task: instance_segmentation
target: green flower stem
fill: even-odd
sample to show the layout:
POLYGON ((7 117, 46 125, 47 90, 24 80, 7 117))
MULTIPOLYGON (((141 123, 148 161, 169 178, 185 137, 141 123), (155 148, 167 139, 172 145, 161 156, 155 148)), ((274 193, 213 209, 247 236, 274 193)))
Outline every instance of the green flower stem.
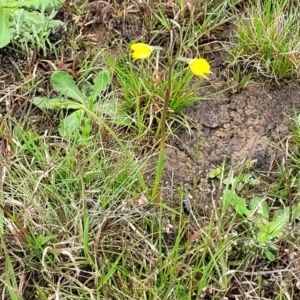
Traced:
POLYGON ((158 190, 162 175, 163 171, 164 163, 165 145, 166 135, 166 120, 170 99, 171 86, 172 74, 173 65, 170 58, 169 59, 169 74, 168 81, 166 89, 164 105, 161 118, 161 124, 160 145, 160 149, 158 157, 155 180, 152 191, 152 199, 157 199, 158 194, 158 190))

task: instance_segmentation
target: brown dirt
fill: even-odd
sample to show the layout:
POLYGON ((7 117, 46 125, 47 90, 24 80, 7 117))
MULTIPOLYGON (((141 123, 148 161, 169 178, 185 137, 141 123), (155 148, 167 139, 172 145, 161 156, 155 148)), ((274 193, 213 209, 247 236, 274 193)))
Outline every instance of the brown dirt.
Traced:
POLYGON ((179 139, 171 142, 171 146, 167 148, 167 160, 165 172, 165 182, 172 182, 173 187, 187 183, 197 190, 202 203, 210 200, 210 188, 206 186, 207 173, 222 165, 225 158, 227 165, 239 165, 243 160, 250 161, 256 171, 271 171, 273 161, 280 161, 281 154, 274 145, 278 145, 289 135, 291 123, 290 116, 300 109, 300 88, 286 84, 282 86, 277 86, 266 83, 253 83, 243 90, 236 93, 226 92, 215 96, 210 100, 200 101, 186 108, 185 112, 194 122, 199 124, 199 130, 195 130, 192 138, 184 130, 178 133, 179 139))

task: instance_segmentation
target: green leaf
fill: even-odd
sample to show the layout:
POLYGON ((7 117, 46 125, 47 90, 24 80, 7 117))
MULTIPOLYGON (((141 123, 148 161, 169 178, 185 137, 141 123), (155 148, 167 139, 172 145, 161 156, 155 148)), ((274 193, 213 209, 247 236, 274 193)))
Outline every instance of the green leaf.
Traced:
POLYGON ((48 299, 48 295, 44 292, 43 288, 42 288, 35 283, 34 285, 35 285, 36 292, 39 298, 43 300, 44 300, 48 299))
POLYGON ((228 177, 223 180, 223 184, 227 186, 232 185, 235 189, 237 182, 238 184, 239 178, 235 177, 228 176, 230 177, 228 177))
POLYGON ((78 132, 78 128, 79 129, 84 118, 85 111, 81 109, 80 109, 76 111, 67 116, 60 124, 59 133, 61 136, 68 137, 74 136, 75 133, 78 132))
POLYGON ((52 73, 50 81, 54 89, 65 97, 69 97, 74 99, 82 103, 83 103, 84 97, 80 90, 79 89, 76 85, 75 81, 73 79, 69 74, 64 71, 54 71, 56 72, 52 73))
POLYGON ((274 255, 271 251, 268 250, 265 250, 264 253, 268 260, 273 261, 276 259, 275 253, 274 255))
MULTIPOLYGON (((263 245, 267 242, 271 240, 270 237, 270 235, 268 231, 264 231, 260 232, 257 236, 257 242, 260 244, 258 245, 263 245)), ((267 227, 264 229, 268 229, 267 227)))
POLYGON ((293 211, 294 217, 295 219, 299 219, 300 217, 300 203, 297 203, 297 204, 293 206, 292 213, 293 211))
POLYGON ((256 214, 261 215, 267 219, 268 221, 269 219, 269 215, 270 209, 266 201, 258 197, 255 197, 251 199, 250 203, 251 211, 254 212, 254 210, 256 214))
POLYGON ((246 202, 244 198, 237 197, 236 199, 236 203, 235 208, 237 213, 243 216, 247 216, 247 217, 251 215, 252 212, 247 208, 246 202))
POLYGON ((57 236, 55 235, 51 235, 49 236, 44 236, 46 237, 40 236, 36 237, 36 239, 34 241, 36 246, 40 248, 49 241, 55 237, 57 236))
POLYGON ((282 235, 283 232, 286 225, 289 221, 289 217, 288 212, 284 211, 286 212, 279 214, 281 215, 274 216, 274 217, 273 221, 266 224, 264 224, 261 222, 257 222, 256 225, 263 230, 261 231, 263 232, 258 233, 257 240, 260 245, 262 245, 281 235, 282 235))
POLYGON ((46 98, 36 97, 32 100, 32 104, 33 103, 41 109, 58 109, 62 108, 73 109, 79 109, 78 105, 74 104, 69 103, 71 102, 66 102, 64 99, 60 98, 46 98))
POLYGON ((132 122, 128 115, 118 106, 117 101, 111 100, 101 104, 100 109, 102 113, 110 117, 113 121, 119 125, 126 126, 130 126, 132 122))
POLYGON ((225 210, 227 209, 229 205, 234 205, 236 203, 236 199, 238 196, 234 191, 229 189, 225 189, 223 192, 223 197, 222 204, 223 210, 225 210))
POLYGON ((99 72, 97 76, 94 80, 94 84, 92 85, 92 89, 93 91, 90 96, 93 101, 94 102, 99 94, 105 91, 110 83, 111 80, 109 72, 105 70, 104 70, 100 72, 99 72))
POLYGON ((210 172, 208 176, 210 177, 208 178, 220 178, 220 177, 222 173, 222 169, 221 167, 217 167, 217 168, 210 172))
POLYGON ((20 2, 19 4, 19 1, 4 0, 0 0, 0 7, 9 8, 14 9, 19 6, 20 2))
POLYGON ((44 8, 47 10, 57 9, 61 7, 61 3, 66 2, 63 0, 23 0, 25 1, 21 1, 19 5, 22 7, 33 8, 37 10, 40 10, 44 8))
POLYGON ((288 213, 284 213, 274 217, 274 219, 270 224, 270 232, 271 238, 274 238, 283 233, 284 228, 289 221, 289 217, 288 213))
POLYGON ((260 180, 256 178, 250 178, 248 182, 247 183, 251 185, 256 185, 260 184, 260 180))
POLYGON ((5 46, 10 43, 11 38, 11 34, 8 25, 9 13, 7 9, 0 8, 0 48, 6 47, 5 46))
POLYGON ((24 22, 30 27, 34 27, 34 25, 42 24, 42 22, 45 22, 45 15, 34 11, 33 12, 24 10, 24 22))

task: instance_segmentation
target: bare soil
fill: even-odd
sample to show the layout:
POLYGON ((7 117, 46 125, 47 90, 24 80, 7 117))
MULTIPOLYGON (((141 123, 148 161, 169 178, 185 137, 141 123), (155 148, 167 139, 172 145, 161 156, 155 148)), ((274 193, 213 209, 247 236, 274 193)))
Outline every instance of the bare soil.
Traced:
POLYGON ((179 139, 171 142, 167 150, 167 159, 165 181, 175 186, 182 184, 190 184, 194 191, 198 189, 198 195, 204 203, 211 201, 210 188, 204 188, 208 172, 212 171, 225 161, 227 165, 237 166, 244 161, 251 165, 253 170, 271 173, 277 162, 281 162, 282 152, 277 149, 282 147, 282 143, 290 134, 292 123, 291 118, 300 108, 300 88, 293 85, 287 84, 280 86, 268 83, 251 83, 247 88, 235 93, 225 92, 215 96, 210 100, 198 102, 186 108, 185 113, 192 119, 194 123, 199 124, 199 129, 195 130, 192 137, 184 130, 178 133, 179 139))

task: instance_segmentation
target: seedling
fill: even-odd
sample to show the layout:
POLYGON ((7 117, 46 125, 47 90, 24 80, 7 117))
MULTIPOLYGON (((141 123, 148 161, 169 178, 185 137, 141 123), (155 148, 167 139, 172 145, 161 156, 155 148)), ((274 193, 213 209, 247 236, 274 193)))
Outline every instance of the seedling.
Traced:
POLYGON ((271 244, 274 240, 282 235, 289 221, 289 216, 288 209, 284 209, 283 211, 276 211, 272 218, 270 214, 271 208, 270 208, 266 199, 258 197, 253 197, 248 204, 244 197, 239 196, 238 192, 241 192, 245 185, 255 185, 259 184, 259 180, 253 177, 249 174, 240 174, 236 177, 230 176, 224 179, 223 182, 226 186, 223 192, 222 203, 223 214, 227 211, 228 207, 232 207, 239 216, 241 218, 245 219, 246 222, 250 222, 254 236, 253 239, 257 247, 263 247, 264 253, 269 260, 273 261, 276 257, 274 253, 277 248, 271 244))
POLYGON ((96 78, 93 80, 93 84, 89 84, 86 88, 87 92, 86 93, 77 86, 75 81, 69 74, 64 71, 57 71, 52 74, 50 81, 55 91, 58 92, 59 96, 55 98, 35 97, 32 102, 41 109, 54 109, 63 108, 72 111, 69 115, 62 120, 59 127, 59 132, 61 136, 75 136, 80 133, 87 138, 90 134, 91 130, 90 121, 86 114, 85 107, 93 111, 96 109, 96 103, 98 103, 100 107, 100 111, 104 114, 110 117, 119 124, 126 125, 128 120, 127 115, 118 110, 117 104, 116 100, 107 98, 103 95, 111 81, 110 76, 108 71, 104 70, 97 74, 96 78))

